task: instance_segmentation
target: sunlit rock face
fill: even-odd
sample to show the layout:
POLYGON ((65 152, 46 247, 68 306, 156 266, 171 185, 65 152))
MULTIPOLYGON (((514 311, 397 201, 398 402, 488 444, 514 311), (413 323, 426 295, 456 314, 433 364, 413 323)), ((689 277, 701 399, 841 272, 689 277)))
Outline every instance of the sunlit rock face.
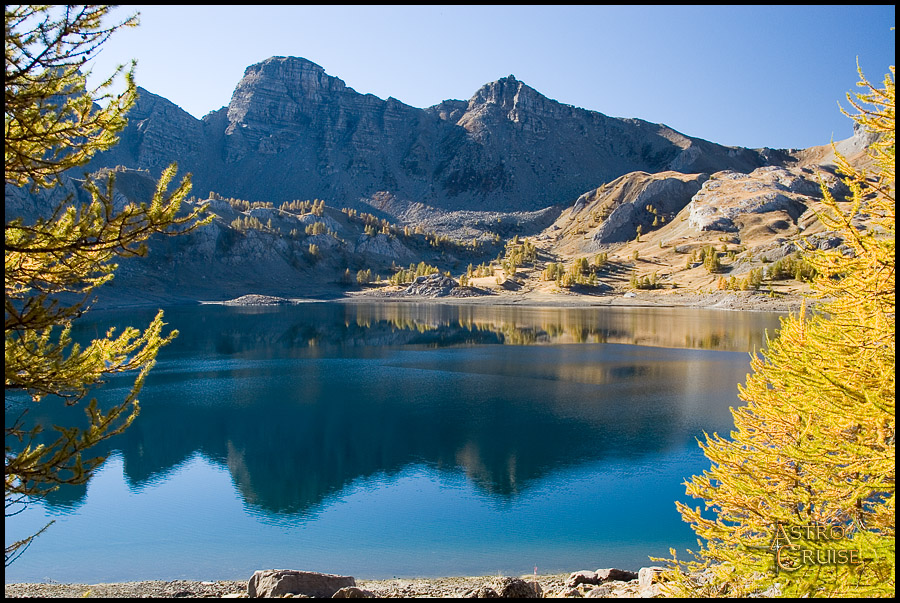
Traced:
POLYGON ((748 174, 730 170, 715 174, 706 182, 690 202, 689 224, 700 231, 713 230, 725 232, 739 232, 738 223, 742 217, 751 214, 772 214, 784 211, 794 222, 807 208, 807 202, 811 199, 821 199, 822 193, 818 178, 834 193, 845 189, 835 177, 827 174, 816 174, 801 168, 782 168, 770 166, 757 169, 748 174))

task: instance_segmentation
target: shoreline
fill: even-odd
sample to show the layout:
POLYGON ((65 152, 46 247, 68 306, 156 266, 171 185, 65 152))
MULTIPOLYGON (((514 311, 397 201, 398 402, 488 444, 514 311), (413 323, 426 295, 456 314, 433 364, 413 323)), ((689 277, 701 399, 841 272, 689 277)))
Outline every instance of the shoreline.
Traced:
MULTIPOLYGON (((236 598, 241 594, 246 598, 248 579, 211 581, 179 580, 164 581, 160 580, 91 584, 71 583, 13 583, 5 585, 5 596, 9 598, 30 597, 53 598, 88 596, 102 598, 142 598, 221 597, 236 598)), ((402 598, 421 597, 454 598, 462 597, 474 590, 498 582, 498 575, 426 578, 356 579, 357 588, 369 591, 379 598, 402 598)), ((536 579, 546 597, 582 597, 586 595, 585 586, 580 589, 566 586, 573 573, 537 574, 536 579)), ((624 582, 616 583, 624 596, 637 596, 636 579, 634 584, 624 582)), ((531 582, 536 578, 530 574, 518 577, 527 582, 531 582)))
POLYGON ((630 298, 620 293, 592 295, 574 293, 558 294, 543 294, 535 292, 519 293, 506 293, 466 297, 427 297, 412 295, 388 295, 382 292, 362 292, 348 295, 335 301, 341 303, 397 302, 406 303, 442 303, 456 305, 483 305, 564 308, 620 307, 648 308, 698 308, 716 310, 741 311, 786 312, 799 310, 805 298, 796 294, 773 299, 756 292, 720 292, 710 293, 670 290, 654 292, 636 292, 630 298))
MULTIPOLYGON (((731 311, 788 313, 798 311, 805 299, 809 307, 817 301, 801 295, 782 295, 774 299, 757 292, 709 292, 677 291, 639 292, 628 298, 621 293, 590 295, 574 293, 562 294, 523 293, 509 292, 464 297, 408 295, 379 289, 343 292, 339 295, 315 297, 295 297, 291 294, 275 295, 249 293, 226 300, 202 299, 198 297, 176 297, 158 296, 150 299, 140 298, 124 301, 120 299, 102 299, 90 308, 94 310, 106 310, 140 308, 157 308, 202 305, 256 306, 279 305, 297 305, 310 303, 373 304, 390 303, 413 304, 472 305, 485 306, 543 308, 690 308, 731 311)), ((323 292, 309 292, 314 296, 323 292)))

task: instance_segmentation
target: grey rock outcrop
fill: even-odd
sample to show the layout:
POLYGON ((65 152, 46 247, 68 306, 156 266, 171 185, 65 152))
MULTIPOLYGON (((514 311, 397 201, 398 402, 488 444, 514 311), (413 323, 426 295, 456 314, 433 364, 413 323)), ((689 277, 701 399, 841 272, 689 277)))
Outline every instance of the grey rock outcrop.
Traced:
MULTIPOLYGON (((642 232, 649 232, 653 225, 654 219, 659 215, 672 217, 685 207, 707 178, 707 174, 697 174, 687 178, 680 174, 655 174, 644 186, 637 189, 632 194, 629 190, 620 198, 611 200, 610 206, 614 208, 592 237, 597 248, 605 244, 618 243, 634 239, 640 226, 642 232)), ((605 188, 611 191, 617 190, 618 179, 605 188)))
POLYGON ((340 588, 331 598, 376 598, 376 596, 373 592, 354 586, 340 588))
POLYGON ((354 252, 368 257, 377 256, 402 264, 419 261, 420 257, 415 253, 405 246, 395 237, 379 233, 374 236, 364 235, 360 235, 353 247, 354 252))
MULTIPOLYGON (((705 182, 700 190, 690 201, 689 225, 701 231, 714 230, 728 232, 738 232, 737 218, 745 215, 778 212, 784 212, 794 221, 806 210, 805 200, 812 198, 822 198, 821 188, 813 175, 807 170, 769 166, 757 169, 749 173, 742 173, 729 170, 717 173, 705 182)), ((836 178, 824 175, 825 184, 835 194, 840 195, 845 188, 836 178)))
POLYGON ((585 243, 579 243, 581 253, 591 253, 613 244, 634 240, 638 232, 647 233, 670 220, 689 203, 709 176, 705 174, 685 174, 669 171, 652 174, 640 171, 624 175, 600 187, 591 190, 579 196, 570 210, 563 213, 546 235, 553 236, 558 240, 567 237, 581 240, 584 234, 585 243))
POLYGON ((615 568, 607 568, 605 569, 597 569, 596 574, 600 583, 603 583, 611 581, 622 581, 627 582, 637 578, 639 573, 615 568))
POLYGON ((590 584, 595 585, 600 583, 595 572, 588 570, 579 570, 581 571, 574 572, 570 575, 565 585, 568 588, 573 588, 581 584, 590 584))
POLYGON ((487 585, 483 585, 465 593, 463 598, 500 598, 500 595, 491 587, 487 585))
POLYGON ((416 295, 426 297, 443 297, 451 295, 452 291, 459 285, 457 281, 449 277, 439 274, 434 274, 430 275, 417 277, 405 290, 406 295, 416 295))
POLYGON ((498 579, 493 586, 494 590, 498 593, 500 598, 541 598, 543 593, 540 585, 536 582, 526 581, 522 579, 513 577, 506 577, 498 579))
POLYGON ((289 594, 299 594, 317 598, 330 598, 343 587, 355 587, 356 583, 354 577, 293 570, 260 570, 255 572, 248 582, 247 593, 249 598, 264 597, 279 597, 289 594))
POLYGON ((617 581, 628 582, 638 578, 638 573, 630 571, 613 568, 607 568, 594 571, 584 570, 573 572, 569 577, 566 583, 566 588, 574 588, 581 584, 598 585, 613 581, 617 581))

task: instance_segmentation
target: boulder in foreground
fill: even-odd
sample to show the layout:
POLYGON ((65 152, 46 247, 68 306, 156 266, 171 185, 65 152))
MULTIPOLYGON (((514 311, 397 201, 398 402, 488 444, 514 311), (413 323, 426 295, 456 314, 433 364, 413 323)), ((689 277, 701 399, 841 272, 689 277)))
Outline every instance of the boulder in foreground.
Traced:
POLYGON ((342 588, 350 586, 357 586, 354 577, 293 570, 274 570, 259 570, 255 572, 248 582, 247 591, 249 598, 266 597, 281 597, 287 594, 300 594, 318 598, 330 598, 342 588))
POLYGON ((614 568, 607 568, 605 569, 599 569, 595 572, 587 570, 582 570, 571 574, 566 583, 566 587, 573 588, 581 584, 594 585, 598 585, 613 581, 617 581, 628 582, 634 579, 638 578, 638 573, 614 568))

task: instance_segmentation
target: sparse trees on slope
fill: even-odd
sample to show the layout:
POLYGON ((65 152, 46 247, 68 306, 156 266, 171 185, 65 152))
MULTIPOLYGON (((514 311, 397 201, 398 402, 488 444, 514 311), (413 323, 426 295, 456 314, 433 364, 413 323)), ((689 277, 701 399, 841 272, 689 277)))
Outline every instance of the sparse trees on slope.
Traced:
POLYGON ((742 596, 778 584, 786 596, 893 596, 895 588, 895 412, 894 408, 895 368, 895 204, 895 161, 894 70, 892 66, 881 89, 870 84, 860 72, 864 93, 848 98, 859 113, 852 119, 880 137, 869 152, 877 167, 872 175, 856 170, 842 157, 839 162, 852 195, 844 208, 822 186, 829 215, 820 216, 827 227, 840 230, 853 253, 847 256, 837 250, 809 252, 804 258, 817 270, 812 285, 818 297, 830 300, 809 317, 803 311, 784 320, 778 339, 768 341, 768 350, 752 361, 753 372, 739 394, 746 405, 733 410, 735 429, 728 438, 713 434, 701 445, 713 467, 687 483, 687 494, 704 500, 708 514, 678 502, 680 513, 702 540, 697 561, 686 565, 695 572, 706 570, 704 585, 679 570, 668 572, 674 588, 682 594, 742 596), (861 213, 869 214, 871 227, 860 230, 852 221, 861 213))
MULTIPOLYGON (((182 203, 191 189, 188 176, 170 194, 167 190, 176 170, 174 163, 163 173, 153 198, 138 206, 130 204, 118 211, 113 206, 114 172, 102 186, 89 180, 85 185, 92 201, 82 206, 71 205, 71 198, 33 225, 8 216, 5 226, 5 385, 7 408, 21 409, 15 422, 6 424, 5 491, 7 515, 13 514, 33 497, 42 495, 63 483, 83 483, 103 458, 83 458, 83 454, 97 443, 126 429, 138 414, 137 395, 160 347, 175 338, 176 331, 164 336, 161 311, 144 332, 129 327, 117 336, 113 331, 83 347, 71 341, 71 323, 88 308, 93 290, 113 277, 115 258, 145 254, 147 238, 156 233, 176 235, 201 225, 202 206, 183 212, 182 203), (55 426, 59 433, 51 443, 38 444, 35 439, 45 426, 29 420, 28 407, 41 401, 74 405, 83 401, 108 374, 137 371, 134 386, 122 402, 102 410, 92 398, 85 409, 89 422, 86 427, 55 426)), ((110 7, 82 6, 9 6, 5 8, 6 39, 5 124, 5 183, 35 189, 56 187, 64 170, 85 164, 95 152, 112 147, 137 94, 131 71, 126 73, 126 89, 119 95, 108 94, 113 78, 90 92, 85 87, 84 63, 112 33, 123 27, 137 25, 134 17, 108 28, 101 24, 110 7)), ((4 563, 9 566, 27 547, 33 536, 6 546, 4 563)))

